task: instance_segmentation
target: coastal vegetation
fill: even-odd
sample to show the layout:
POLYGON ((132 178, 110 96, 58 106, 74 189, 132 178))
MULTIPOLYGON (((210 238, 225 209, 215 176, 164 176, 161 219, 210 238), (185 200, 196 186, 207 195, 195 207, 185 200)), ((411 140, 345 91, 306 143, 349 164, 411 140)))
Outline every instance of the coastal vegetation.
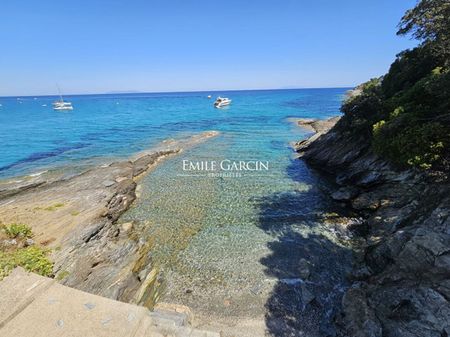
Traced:
POLYGON ((12 225, 4 226, 3 229, 5 233, 9 238, 14 239, 18 237, 29 238, 33 237, 32 236, 32 231, 30 227, 24 224, 10 224, 12 225))
POLYGON ((48 259, 49 250, 36 245, 32 239, 33 235, 31 228, 24 224, 10 224, 0 226, 0 280, 9 274, 14 268, 18 266, 22 267, 28 271, 37 273, 41 275, 48 276, 52 275, 53 263, 48 259))
POLYGON ((46 207, 35 207, 34 210, 54 211, 60 208, 66 206, 62 203, 58 202, 59 203, 56 203, 46 207))
POLYGON ((406 12, 399 25, 398 35, 410 35, 421 42, 416 48, 399 53, 387 74, 379 78, 372 79, 356 88, 349 96, 342 106, 343 117, 337 126, 342 130, 346 130, 354 136, 369 139, 375 152, 403 169, 412 166, 420 169, 443 172, 448 170, 450 161, 450 3, 446 0, 423 0, 414 8, 406 12))

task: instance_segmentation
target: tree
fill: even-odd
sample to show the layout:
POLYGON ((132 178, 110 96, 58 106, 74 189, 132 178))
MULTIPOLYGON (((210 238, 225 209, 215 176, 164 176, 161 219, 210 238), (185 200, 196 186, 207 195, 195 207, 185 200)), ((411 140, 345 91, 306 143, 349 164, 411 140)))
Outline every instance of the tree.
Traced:
POLYGON ((424 45, 430 45, 437 56, 441 57, 445 64, 449 66, 450 60, 450 0, 422 0, 414 8, 407 11, 401 20, 397 34, 399 35, 412 34, 413 37, 423 42, 424 45))

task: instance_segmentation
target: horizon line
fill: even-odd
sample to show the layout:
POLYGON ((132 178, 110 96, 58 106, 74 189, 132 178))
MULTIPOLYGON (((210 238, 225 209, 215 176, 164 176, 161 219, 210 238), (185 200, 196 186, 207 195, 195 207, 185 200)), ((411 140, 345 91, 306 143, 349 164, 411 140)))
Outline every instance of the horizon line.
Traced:
MULTIPOLYGON (((205 90, 198 90, 176 91, 126 91, 128 90, 120 91, 121 90, 115 91, 96 93, 75 93, 65 94, 62 96, 83 96, 106 95, 116 95, 120 94, 124 95, 141 94, 165 94, 188 93, 199 93, 230 92, 253 91, 263 91, 286 90, 299 90, 322 89, 344 89, 353 88, 356 86, 342 86, 320 87, 304 87, 282 88, 275 88, 253 89, 243 89, 205 90)), ((0 98, 9 98, 32 97, 50 97, 59 96, 59 94, 42 94, 38 95, 5 95, 7 96, 0 95, 0 98)))

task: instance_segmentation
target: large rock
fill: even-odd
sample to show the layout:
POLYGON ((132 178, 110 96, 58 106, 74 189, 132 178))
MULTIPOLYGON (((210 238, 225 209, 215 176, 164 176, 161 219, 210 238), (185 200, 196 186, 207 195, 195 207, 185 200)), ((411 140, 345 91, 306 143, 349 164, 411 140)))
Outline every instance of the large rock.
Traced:
POLYGON ((342 314, 343 316, 342 320, 343 324, 340 334, 344 336, 365 337, 382 337, 382 327, 372 308, 368 307, 365 291, 359 288, 351 288, 345 294, 342 301, 343 310, 342 314))
POLYGON ((446 299, 439 293, 431 288, 419 286, 402 287, 398 286, 392 286, 388 287, 378 287, 371 296, 371 305, 375 310, 377 316, 383 324, 384 336, 393 337, 438 337, 450 335, 450 308, 446 299))

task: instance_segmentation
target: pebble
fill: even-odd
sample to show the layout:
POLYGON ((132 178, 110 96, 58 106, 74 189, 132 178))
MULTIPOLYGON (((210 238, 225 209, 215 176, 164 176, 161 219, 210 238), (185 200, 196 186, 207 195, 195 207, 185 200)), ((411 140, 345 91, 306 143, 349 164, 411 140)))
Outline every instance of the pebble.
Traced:
POLYGON ((130 231, 132 229, 133 225, 133 223, 131 222, 126 222, 121 225, 121 231, 126 232, 130 231))
POLYGON ((3 240, 3 244, 6 246, 17 245, 17 240, 13 239, 9 240, 3 240))

